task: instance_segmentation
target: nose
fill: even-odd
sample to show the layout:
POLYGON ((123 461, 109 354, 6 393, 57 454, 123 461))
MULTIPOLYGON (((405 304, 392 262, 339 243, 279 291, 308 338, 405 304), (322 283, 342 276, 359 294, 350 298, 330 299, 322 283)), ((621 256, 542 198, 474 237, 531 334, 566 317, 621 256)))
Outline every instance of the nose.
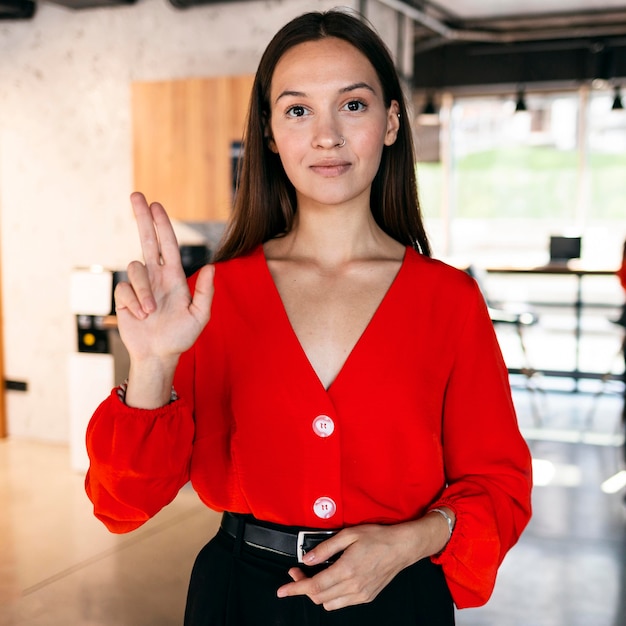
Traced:
POLYGON ((333 115, 325 115, 322 117, 318 117, 312 142, 315 148, 331 149, 336 147, 340 147, 345 141, 340 130, 338 122, 333 115))

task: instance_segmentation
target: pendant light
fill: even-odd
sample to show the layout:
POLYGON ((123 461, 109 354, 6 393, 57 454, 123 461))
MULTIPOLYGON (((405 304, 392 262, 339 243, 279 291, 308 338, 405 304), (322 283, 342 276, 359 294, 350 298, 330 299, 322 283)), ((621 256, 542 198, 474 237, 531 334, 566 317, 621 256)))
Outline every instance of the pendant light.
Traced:
POLYGON ((418 124, 425 126, 431 126, 439 124, 439 115, 437 109, 435 105, 433 96, 429 95, 427 99, 423 109, 419 114, 417 120, 418 124))
POLYGON ((619 85, 616 85, 614 91, 614 98, 611 110, 615 111, 616 110, 623 110, 624 108, 621 97, 621 90, 619 85))

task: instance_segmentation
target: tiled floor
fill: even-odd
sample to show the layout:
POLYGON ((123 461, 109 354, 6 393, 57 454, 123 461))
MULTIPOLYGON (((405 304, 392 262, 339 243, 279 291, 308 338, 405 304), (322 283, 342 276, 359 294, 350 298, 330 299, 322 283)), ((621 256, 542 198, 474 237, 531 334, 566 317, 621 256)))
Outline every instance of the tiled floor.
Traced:
POLYGON ((602 483, 623 469, 621 416, 621 399, 615 394, 602 396, 597 401, 591 423, 589 417, 595 399, 589 394, 547 393, 542 424, 538 429, 531 418, 527 392, 515 391, 521 427, 531 448, 535 463, 534 516, 520 542, 505 559, 492 600, 485 608, 459 612, 458 625, 466 626, 626 626, 626 519, 622 489, 612 495, 601 490, 602 483))
MULTIPOLYGON (((67 447, 16 440, 0 441, 0 624, 4 626, 175 626, 181 624, 187 580, 196 553, 216 529, 218 517, 205 509, 187 487, 170 506, 137 532, 121 536, 110 535, 92 516, 83 488, 83 477, 69 470, 69 452, 67 447)), ((624 626, 626 622, 626 520, 621 492, 608 495, 600 490, 601 483, 622 468, 619 419, 621 400, 615 393, 601 397, 590 424, 591 394, 549 393, 543 401, 543 424, 534 424, 526 390, 514 390, 521 425, 536 458, 537 484, 534 493, 535 516, 521 541, 505 559, 492 600, 486 607, 458 612, 457 623, 461 626, 624 626)))

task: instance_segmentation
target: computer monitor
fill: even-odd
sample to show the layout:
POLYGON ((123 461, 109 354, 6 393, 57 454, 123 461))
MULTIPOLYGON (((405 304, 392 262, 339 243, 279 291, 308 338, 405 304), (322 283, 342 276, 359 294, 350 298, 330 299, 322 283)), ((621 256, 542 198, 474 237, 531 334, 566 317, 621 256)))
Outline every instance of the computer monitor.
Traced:
POLYGON ((581 252, 581 237, 551 236, 550 239, 550 262, 565 262, 571 259, 580 258, 581 252))

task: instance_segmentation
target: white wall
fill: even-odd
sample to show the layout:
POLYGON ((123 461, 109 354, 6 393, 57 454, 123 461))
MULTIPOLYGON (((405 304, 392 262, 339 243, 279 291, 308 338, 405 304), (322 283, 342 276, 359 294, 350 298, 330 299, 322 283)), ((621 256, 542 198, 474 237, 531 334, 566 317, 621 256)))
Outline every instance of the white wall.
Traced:
POLYGON ((127 198, 132 189, 130 83, 134 81, 255 72, 260 53, 276 30, 292 17, 307 10, 333 8, 339 2, 306 0, 233 2, 178 11, 164 0, 141 0, 134 6, 74 11, 42 1, 33 20, 0 22, 0 248, 3 276, 5 372, 8 379, 28 381, 28 392, 7 392, 8 429, 10 435, 62 441, 69 440, 67 361, 76 344, 74 320, 68 301, 69 274, 74 267, 98 264, 121 270, 139 249, 127 198))

